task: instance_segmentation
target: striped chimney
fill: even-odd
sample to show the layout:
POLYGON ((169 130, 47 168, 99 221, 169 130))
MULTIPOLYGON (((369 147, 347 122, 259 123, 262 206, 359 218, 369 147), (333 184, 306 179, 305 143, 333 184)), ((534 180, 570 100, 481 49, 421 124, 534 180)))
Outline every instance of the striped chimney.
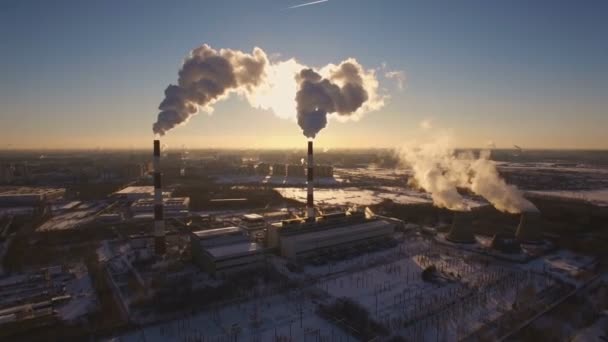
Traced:
POLYGON ((313 146, 313 141, 309 139, 308 144, 308 161, 307 166, 308 164, 307 177, 307 217, 308 221, 314 222, 315 218, 314 197, 314 187, 313 183, 314 179, 314 175, 313 146))
POLYGON ((165 253, 165 229, 164 214, 163 201, 160 166, 160 140, 154 140, 154 152, 153 156, 154 178, 154 230, 155 250, 157 255, 161 255, 165 253))

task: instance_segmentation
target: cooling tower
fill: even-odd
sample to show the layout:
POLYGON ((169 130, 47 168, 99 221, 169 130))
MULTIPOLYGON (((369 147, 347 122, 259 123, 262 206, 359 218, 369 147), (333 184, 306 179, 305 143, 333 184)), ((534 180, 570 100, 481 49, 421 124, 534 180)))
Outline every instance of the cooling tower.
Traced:
POLYGON ((157 255, 161 255, 165 253, 165 230, 164 213, 160 166, 160 140, 154 140, 154 152, 153 156, 154 178, 154 229, 155 251, 157 255))
POLYGON ((490 245, 491 248, 499 251, 505 253, 516 253, 521 251, 521 247, 518 241, 513 233, 501 232, 494 235, 490 245))
POLYGON ((469 211, 455 211, 454 214, 452 226, 449 232, 446 236, 446 239, 452 242, 459 243, 475 243, 476 241, 472 231, 472 213, 469 211))
POLYGON ((529 243, 538 243, 542 242, 541 237, 541 215, 539 211, 529 211, 527 212, 523 212, 521 216, 519 225, 516 232, 516 237, 520 242, 529 243))
POLYGON ((314 168, 313 151, 313 142, 311 139, 308 143, 308 160, 307 167, 308 165, 307 176, 307 215, 308 221, 315 221, 314 195, 314 186, 313 182, 314 178, 314 174, 313 170, 314 168))

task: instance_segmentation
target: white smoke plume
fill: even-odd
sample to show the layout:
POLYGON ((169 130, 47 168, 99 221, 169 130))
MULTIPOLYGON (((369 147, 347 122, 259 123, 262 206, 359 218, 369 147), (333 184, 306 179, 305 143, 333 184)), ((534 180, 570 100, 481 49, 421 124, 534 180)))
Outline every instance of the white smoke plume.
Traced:
POLYGON ((356 60, 351 58, 344 61, 338 65, 329 65, 318 72, 310 68, 301 70, 297 77, 299 87, 296 95, 297 109, 297 120, 305 136, 312 139, 327 125, 328 114, 334 114, 338 120, 358 119, 363 113, 379 109, 384 105, 384 97, 378 95, 378 83, 374 70, 365 70, 356 60))
POLYGON ((458 192, 458 188, 467 189, 489 201, 495 208, 503 212, 514 213, 537 211, 536 207, 524 197, 522 193, 517 187, 508 184, 500 177, 494 161, 490 160, 490 153, 483 150, 477 158, 471 151, 457 154, 449 144, 449 139, 443 137, 433 142, 417 146, 411 145, 406 145, 399 150, 399 156, 401 161, 412 169, 414 178, 418 186, 430 193, 435 205, 453 210, 465 211, 470 209, 463 197, 458 192))
POLYGON ((279 118, 298 120, 303 119, 300 125, 307 136, 312 137, 327 124, 326 115, 335 111, 337 119, 358 119, 362 113, 378 109, 383 106, 385 97, 378 95, 378 83, 373 70, 365 70, 355 59, 347 59, 337 66, 330 64, 316 71, 299 63, 294 58, 283 61, 271 61, 261 48, 255 47, 251 54, 229 49, 214 50, 207 45, 202 45, 191 52, 184 62, 179 74, 177 85, 169 85, 165 91, 165 98, 159 106, 160 112, 153 128, 154 134, 163 135, 172 128, 185 123, 201 109, 211 114, 215 103, 233 94, 244 96, 252 107, 270 110, 279 118), (301 116, 298 108, 305 108, 309 113, 311 105, 316 109, 327 109, 319 120, 314 120, 315 114, 309 116, 303 110, 301 116), (320 105, 315 105, 320 97, 307 91, 311 88, 318 88, 326 97, 320 105), (323 85, 320 89, 317 82, 305 82, 302 75, 307 75, 320 81, 323 85), (316 121, 323 121, 323 126, 314 128, 316 121))
POLYGON ((168 85, 165 91, 165 98, 159 106, 160 111, 157 121, 152 127, 155 134, 163 135, 175 126, 186 122, 202 108, 211 112, 213 104, 231 92, 236 91, 250 93, 262 82, 265 76, 265 69, 269 62, 267 57, 263 50, 256 47, 251 55, 238 51, 227 49, 215 50, 205 44, 191 51, 179 72, 178 85, 168 85))

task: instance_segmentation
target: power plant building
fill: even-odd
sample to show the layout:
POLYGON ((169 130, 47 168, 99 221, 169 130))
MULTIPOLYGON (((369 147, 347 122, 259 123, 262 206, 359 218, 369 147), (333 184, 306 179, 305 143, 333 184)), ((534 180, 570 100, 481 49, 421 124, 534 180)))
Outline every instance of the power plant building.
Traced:
POLYGON ((282 256, 292 259, 303 259, 330 254, 335 251, 362 248, 377 242, 392 239, 395 228, 395 224, 389 221, 375 218, 366 218, 363 213, 356 213, 348 215, 342 213, 322 216, 314 222, 298 221, 286 221, 271 225, 268 234, 268 242, 270 247, 277 248, 282 256))
POLYGON ((332 178, 334 177, 333 172, 333 167, 329 165, 316 165, 315 168, 315 176, 318 178, 332 178))

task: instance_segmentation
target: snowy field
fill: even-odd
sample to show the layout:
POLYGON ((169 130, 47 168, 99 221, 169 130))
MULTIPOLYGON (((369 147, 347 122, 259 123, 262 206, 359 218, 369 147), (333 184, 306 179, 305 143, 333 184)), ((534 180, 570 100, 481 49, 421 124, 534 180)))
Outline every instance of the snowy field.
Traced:
MULTIPOLYGON (((364 189, 356 187, 351 187, 336 189, 315 189, 315 201, 321 205, 359 205, 361 206, 377 204, 385 200, 390 200, 399 204, 431 204, 432 200, 429 194, 405 188, 384 186, 373 189, 364 189)), ((286 187, 284 188, 275 188, 283 197, 293 199, 305 204, 307 193, 306 188, 286 187)), ((486 204, 485 202, 471 199, 467 199, 467 204, 472 207, 482 206, 486 204)))
POLYGON ((290 293, 261 297, 244 302, 239 302, 219 307, 204 313, 187 315, 181 319, 157 325, 150 326, 120 337, 120 341, 207 341, 211 342, 248 341, 289 341, 290 335, 292 341, 352 341, 354 340, 339 329, 315 314, 316 304, 304 297, 298 290, 290 293))
POLYGON ((37 228, 37 231, 43 232, 48 231, 75 229, 85 224, 92 222, 95 218, 96 214, 105 208, 108 204, 101 202, 95 202, 88 204, 81 205, 73 210, 69 210, 54 216, 37 228))
MULTIPOLYGON (((259 175, 223 175, 214 177, 215 182, 219 184, 258 184, 273 185, 302 186, 307 184, 307 180, 306 177, 270 176, 272 175, 263 176, 259 175)), ((328 186, 341 184, 342 180, 339 176, 334 178, 321 178, 315 179, 314 183, 317 185, 323 185, 328 186)))

